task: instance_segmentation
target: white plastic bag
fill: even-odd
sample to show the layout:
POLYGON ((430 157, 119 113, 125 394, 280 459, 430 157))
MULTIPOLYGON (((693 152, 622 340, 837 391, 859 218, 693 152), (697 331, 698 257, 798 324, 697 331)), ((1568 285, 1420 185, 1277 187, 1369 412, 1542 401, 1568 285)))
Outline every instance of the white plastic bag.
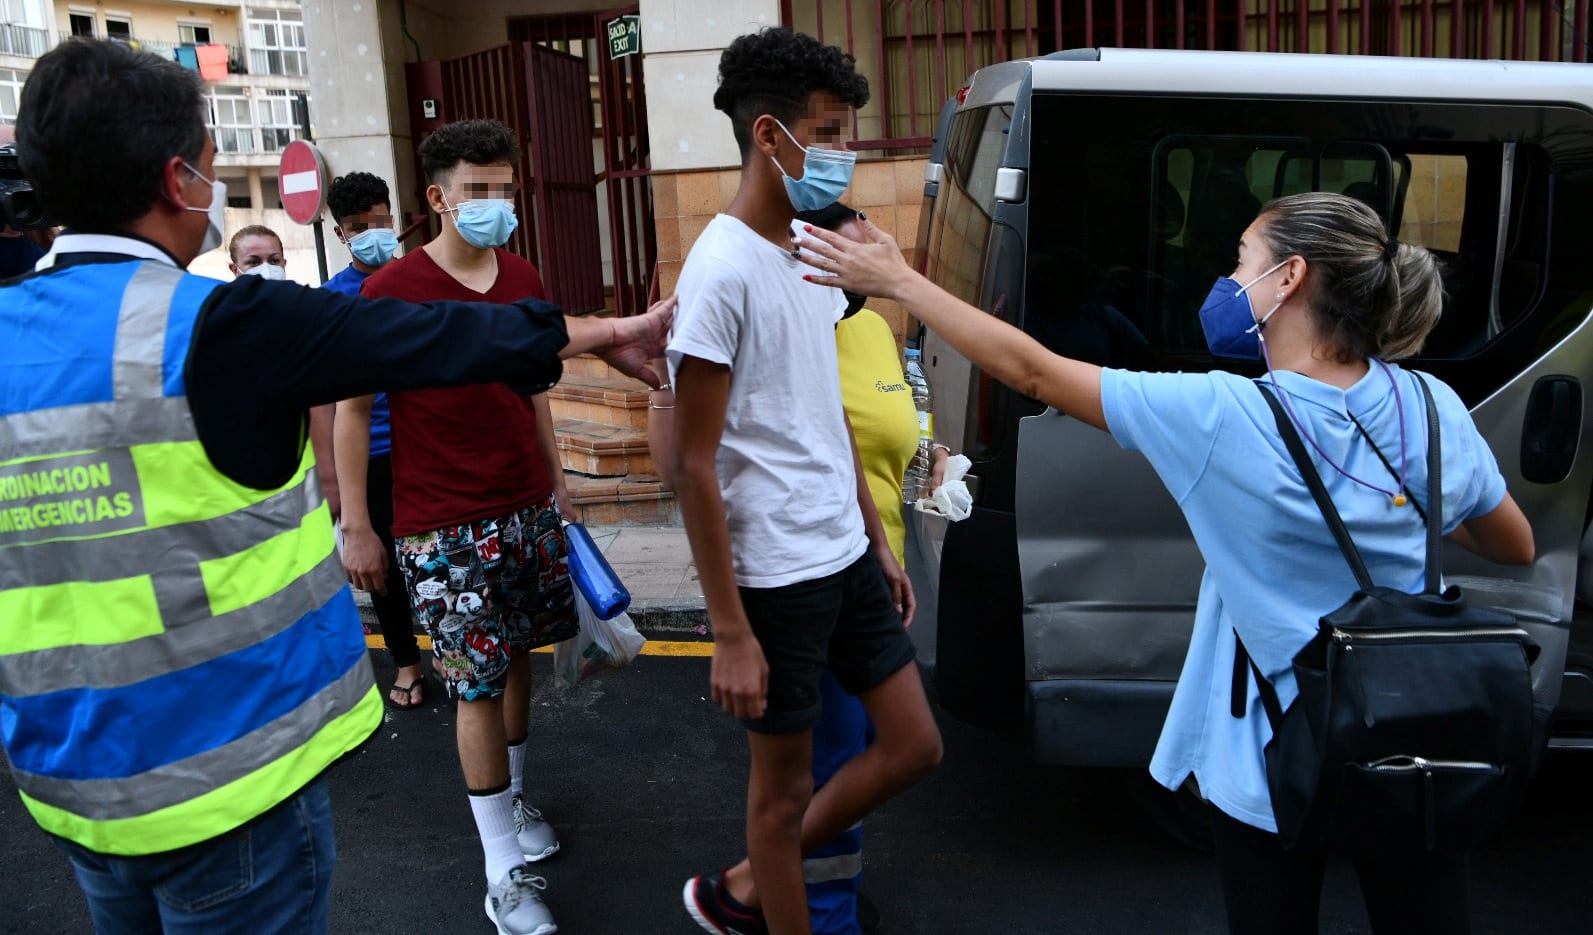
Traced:
POLYGON ((914 505, 918 511, 943 516, 952 521, 959 521, 971 515, 972 497, 964 478, 972 463, 966 456, 959 454, 950 457, 947 462, 942 482, 933 495, 919 499, 914 505))
POLYGON ((561 691, 570 691, 584 677, 604 668, 619 668, 625 666, 640 653, 645 641, 625 612, 609 620, 599 619, 578 588, 573 590, 578 619, 578 635, 554 645, 554 686, 561 691))

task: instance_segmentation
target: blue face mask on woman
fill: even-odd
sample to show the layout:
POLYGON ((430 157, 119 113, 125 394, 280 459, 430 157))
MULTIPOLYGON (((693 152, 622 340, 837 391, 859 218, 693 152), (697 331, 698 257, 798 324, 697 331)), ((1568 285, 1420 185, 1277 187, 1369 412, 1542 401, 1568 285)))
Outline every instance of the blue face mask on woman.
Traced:
POLYGON ((771 157, 782 176, 789 199, 797 211, 817 210, 834 204, 849 187, 856 161, 856 153, 845 150, 831 150, 814 147, 802 147, 781 121, 776 120, 777 124, 804 154, 803 174, 800 179, 792 179, 779 163, 771 157))
POLYGON ((519 225, 512 201, 506 199, 465 200, 448 209, 455 214, 455 227, 466 242, 480 249, 496 248, 503 245, 519 225))
POLYGON ((1214 285, 1200 309, 1199 316, 1208 347, 1215 356, 1242 359, 1259 359, 1261 355, 1258 333, 1280 306, 1281 301, 1260 318, 1256 316, 1247 290, 1286 264, 1286 260, 1275 265, 1248 283, 1242 285, 1231 277, 1220 277, 1214 285))
POLYGON ((362 263, 374 267, 382 266, 392 258, 398 246, 398 239, 395 232, 388 228, 370 228, 344 241, 354 257, 362 263))

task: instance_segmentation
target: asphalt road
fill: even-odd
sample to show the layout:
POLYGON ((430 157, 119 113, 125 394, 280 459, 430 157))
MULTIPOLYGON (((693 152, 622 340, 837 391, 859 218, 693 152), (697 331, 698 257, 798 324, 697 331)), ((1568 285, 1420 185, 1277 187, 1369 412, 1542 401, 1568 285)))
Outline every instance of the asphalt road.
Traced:
MULTIPOLYGON (((1133 804, 1138 773, 1033 768, 1008 740, 943 717, 947 756, 941 771, 866 823, 866 890, 881 907, 889 933, 1220 933, 1222 914, 1211 859, 1166 839, 1133 804)), ((547 655, 538 655, 528 790, 559 831, 564 851, 543 866, 561 931, 575 935, 697 932, 678 904, 681 884, 692 873, 730 863, 740 851, 746 748, 737 726, 705 700, 707 659, 645 656, 627 670, 590 679, 565 699, 552 695, 547 655)), ((483 913, 481 859, 455 758, 451 710, 444 704, 392 713, 376 738, 334 771, 332 782, 339 848, 331 930, 338 933, 492 933, 483 913)), ((1473 906, 1477 933, 1593 932, 1593 756, 1551 758, 1513 832, 1474 862, 1473 906)), ((87 914, 64 857, 32 826, 7 777, 0 779, 0 931, 16 933, 88 932, 87 914)), ((1333 867, 1324 897, 1323 932, 1366 931, 1352 871, 1333 867)), ((384 653, 375 653, 384 685, 392 675, 384 653)))

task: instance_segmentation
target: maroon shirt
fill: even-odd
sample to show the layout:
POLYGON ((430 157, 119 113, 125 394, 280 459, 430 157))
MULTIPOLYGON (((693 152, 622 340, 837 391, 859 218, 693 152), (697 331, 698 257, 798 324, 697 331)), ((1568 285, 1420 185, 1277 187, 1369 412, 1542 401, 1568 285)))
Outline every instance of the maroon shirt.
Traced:
MULTIPOLYGON (((501 382, 390 393, 394 514, 392 529, 394 536, 415 535, 505 514, 545 500, 552 492, 551 474, 538 445, 538 427, 532 401, 501 382)), ((367 278, 360 292, 370 298, 392 297, 415 302, 449 300, 506 303, 529 297, 544 298, 544 286, 534 265, 502 248, 495 250, 499 267, 496 281, 485 294, 473 291, 448 274, 422 248, 386 265, 367 278)), ((435 353, 448 354, 447 334, 439 335, 435 353)))

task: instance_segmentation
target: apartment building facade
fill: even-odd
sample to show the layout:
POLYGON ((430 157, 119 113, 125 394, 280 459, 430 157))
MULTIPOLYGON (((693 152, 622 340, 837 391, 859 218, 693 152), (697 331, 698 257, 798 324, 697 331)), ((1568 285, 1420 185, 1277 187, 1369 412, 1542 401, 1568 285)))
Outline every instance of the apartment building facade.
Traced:
MULTIPOLYGON (((208 123, 217 148, 216 170, 228 187, 228 233, 254 223, 270 227, 283 237, 290 277, 311 284, 320 282, 311 231, 293 224, 281 209, 276 167, 287 144, 306 135, 310 104, 309 55, 300 3, 295 0, 209 0, 202 4, 164 0, 95 0, 0 0, 0 123, 15 123, 19 94, 37 58, 60 41, 76 37, 114 40, 196 70, 204 81, 208 123)), ((214 251, 195 261, 194 271, 229 278, 225 251, 214 251)))

